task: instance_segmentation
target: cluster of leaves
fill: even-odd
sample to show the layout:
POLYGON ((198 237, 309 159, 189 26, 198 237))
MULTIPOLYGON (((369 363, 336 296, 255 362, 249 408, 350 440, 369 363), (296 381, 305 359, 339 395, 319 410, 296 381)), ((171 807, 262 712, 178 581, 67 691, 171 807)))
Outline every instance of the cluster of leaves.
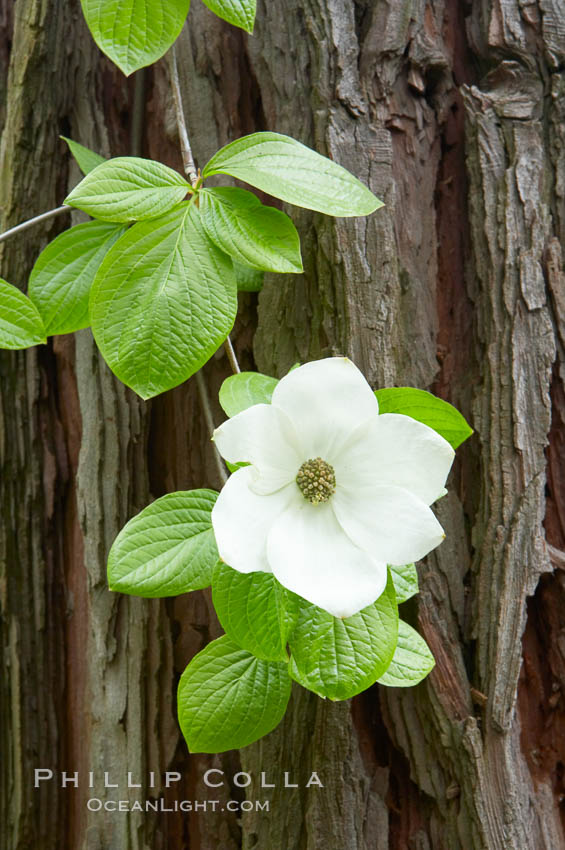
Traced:
POLYGON ((261 131, 230 143, 212 157, 195 186, 165 164, 136 157, 120 157, 106 160, 74 142, 67 140, 85 176, 64 202, 92 216, 93 220, 72 227, 50 243, 39 257, 31 273, 28 296, 0 280, 0 348, 21 348, 47 341, 46 336, 72 332, 91 325, 97 345, 107 363, 120 380, 146 399, 178 385, 197 371, 224 341, 235 321, 238 289, 257 289, 265 271, 298 273, 302 271, 299 237, 292 221, 284 212, 261 203, 251 191, 231 186, 207 188, 205 179, 220 174, 237 178, 283 201, 334 216, 365 216, 382 205, 372 192, 345 169, 288 136, 261 131))
MULTIPOLYGON (((190 0, 81 0, 84 16, 90 31, 99 48, 127 75, 156 61, 164 55, 178 37, 189 11, 190 0)), ((206 6, 219 17, 249 33, 253 32, 257 0, 203 0, 206 6)))
MULTIPOLYGON (((377 682, 389 686, 404 687, 416 684, 434 667, 434 657, 418 633, 398 616, 398 606, 419 591, 415 564, 390 568, 387 588, 377 601, 352 617, 339 619, 282 587, 270 573, 241 574, 219 560, 210 515, 218 494, 210 489, 172 493, 155 501, 127 524, 111 548, 108 567, 110 589, 144 597, 172 596, 212 585, 213 604, 226 634, 208 645, 190 661, 181 679, 178 692, 178 711, 181 728, 192 752, 218 752, 247 745, 274 729, 285 713, 293 680, 320 696, 334 700, 348 699, 377 682)), ((460 413, 451 405, 426 392, 408 387, 377 390, 380 412, 407 414, 435 429, 456 449, 472 432, 460 413)), ((257 403, 270 403, 277 380, 257 373, 241 373, 225 380, 220 391, 220 404, 230 417, 257 403)))

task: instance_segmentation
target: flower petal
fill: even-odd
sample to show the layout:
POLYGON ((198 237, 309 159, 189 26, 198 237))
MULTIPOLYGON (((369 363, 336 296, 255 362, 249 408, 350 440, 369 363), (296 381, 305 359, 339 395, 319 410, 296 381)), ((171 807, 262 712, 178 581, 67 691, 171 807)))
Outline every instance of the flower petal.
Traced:
POLYGON ((431 428, 407 416, 399 414, 384 414, 360 426, 334 462, 337 483, 352 488, 374 484, 396 486, 406 489, 429 505, 445 493, 444 485, 455 455, 454 450, 447 441, 431 428))
POLYGON ((213 439, 222 456, 231 463, 248 462, 256 466, 253 490, 258 493, 271 493, 295 479, 299 468, 304 460, 298 452, 297 438, 291 423, 283 412, 267 404, 259 404, 248 408, 225 422, 214 431, 213 439))
POLYGON ((441 543, 445 536, 442 528, 432 511, 424 502, 407 490, 400 487, 374 484, 370 485, 340 486, 339 482, 331 502, 336 516, 345 532, 357 545, 373 554, 375 558, 392 565, 404 565, 418 560, 441 543))
POLYGON ((258 495, 250 488, 254 475, 252 467, 245 467, 232 474, 222 489, 212 511, 212 524, 220 557, 226 564, 243 573, 258 571, 271 572, 266 553, 266 542, 268 533, 273 524, 285 510, 293 499, 303 498, 294 483, 269 495, 258 495))
POLYGON ((278 383, 272 395, 272 405, 284 411, 294 425, 302 447, 305 460, 319 456, 330 462, 338 447, 343 441, 361 422, 378 414, 378 403, 374 394, 361 372, 348 358, 334 357, 308 363, 293 370, 278 383))
POLYGON ((302 498, 299 504, 293 501, 271 527, 267 540, 267 556, 274 575, 282 585, 338 618, 351 616, 376 600, 386 587, 387 573, 386 562, 378 562, 372 555, 356 546, 343 531, 336 519, 330 503, 313 506, 302 498))

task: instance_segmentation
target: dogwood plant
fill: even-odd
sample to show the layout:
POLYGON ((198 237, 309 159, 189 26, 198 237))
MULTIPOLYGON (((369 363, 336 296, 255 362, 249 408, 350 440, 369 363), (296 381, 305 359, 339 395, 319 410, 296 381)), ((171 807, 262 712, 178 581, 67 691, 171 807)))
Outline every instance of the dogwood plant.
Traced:
POLYGON ((347 358, 335 357, 299 366, 280 380, 256 373, 240 373, 225 380, 220 391, 220 402, 229 419, 212 436, 233 473, 219 494, 207 489, 171 493, 157 500, 128 523, 111 548, 108 567, 110 589, 147 597, 169 596, 211 586, 214 606, 226 634, 205 647, 188 665, 180 681, 178 695, 179 722, 191 751, 214 752, 243 747, 272 730, 284 716, 293 680, 322 697, 338 700, 350 698, 376 683, 401 688, 419 683, 433 667, 434 659, 423 638, 398 615, 398 605, 418 592, 418 576, 413 562, 438 545, 445 535, 429 505, 441 496, 456 448, 472 431, 454 407, 426 392, 411 388, 390 388, 373 392, 357 367, 347 358))
POLYGON ((0 278, 0 348, 23 348, 46 342, 48 336, 70 333, 90 326, 101 354, 117 377, 145 400, 182 383, 204 365, 230 333, 237 315, 239 290, 260 290, 265 272, 300 274, 303 270, 299 236, 290 217, 241 187, 206 185, 209 178, 226 174, 290 204, 340 217, 369 215, 383 203, 349 171, 290 137, 273 132, 258 132, 229 143, 211 158, 194 185, 165 164, 137 157, 118 157, 106 160, 75 142, 66 140, 85 176, 66 198, 65 204, 93 217, 57 236, 38 257, 30 276, 27 295, 0 278))
POLYGON ((214 439, 222 456, 231 463, 245 461, 252 464, 236 471, 224 486, 212 512, 212 523, 221 560, 242 573, 269 571, 285 587, 337 617, 348 618, 378 599, 387 584, 387 564, 402 565, 420 559, 440 543, 445 535, 430 506, 442 493, 455 453, 447 441, 427 425, 397 413, 378 414, 378 401, 362 374, 350 359, 337 357, 306 364, 292 371, 275 387, 271 404, 257 404, 236 415, 214 432, 214 439))
MULTIPOLYGON (((156 500, 126 525, 111 547, 108 564, 109 589, 144 597, 166 597, 212 586, 212 600, 225 633, 190 660, 178 687, 178 711, 181 728, 191 751, 216 752, 245 746, 271 731, 284 716, 293 681, 324 698, 349 699, 374 684, 402 687, 418 684, 432 668, 435 660, 422 637, 398 615, 398 606, 418 592, 416 561, 440 543, 445 535, 429 505, 442 495, 456 447, 472 433, 462 416, 450 404, 414 388, 390 388, 373 392, 354 363, 340 356, 300 366, 280 380, 256 373, 239 373, 225 380, 219 400, 229 420, 215 430, 214 441, 233 473, 219 494, 209 488, 172 493, 156 500)), ((47 337, 91 327, 101 353, 116 376, 145 400, 179 384, 197 371, 225 340, 236 318, 238 290, 260 290, 264 272, 300 274, 303 270, 298 233, 288 215, 240 186, 208 185, 208 179, 226 175, 288 204, 339 217, 367 216, 383 205, 370 189, 339 165, 290 137, 271 132, 254 133, 223 146, 198 173, 190 154, 173 53, 171 77, 187 179, 162 163, 137 157, 105 158, 71 140, 65 140, 85 176, 63 202, 92 218, 58 235, 40 254, 29 278, 28 295, 0 278, 0 348, 20 349, 47 342, 47 337)), ((188 11, 189 0, 147 0, 125 4, 118 0, 81 0, 87 23, 99 47, 127 74, 161 57, 177 37, 188 11)), ((214 13, 249 32, 254 28, 255 0, 203 0, 214 13)), ((45 214, 7 232, 2 239, 45 218, 45 214)))

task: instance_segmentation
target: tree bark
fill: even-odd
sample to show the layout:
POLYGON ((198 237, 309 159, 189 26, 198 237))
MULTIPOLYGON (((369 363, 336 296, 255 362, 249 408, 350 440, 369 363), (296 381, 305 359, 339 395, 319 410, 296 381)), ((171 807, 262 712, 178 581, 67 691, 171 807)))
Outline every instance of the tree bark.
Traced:
MULTIPOLYGON (((350 355, 374 387, 405 384, 427 388, 457 405, 476 428, 451 472, 449 495, 436 506, 448 540, 419 566, 421 594, 403 606, 402 616, 421 630, 436 656, 436 668, 422 685, 405 690, 374 687, 352 701, 330 704, 296 686, 286 718, 276 732, 239 753, 189 757, 175 719, 175 684, 192 655, 220 633, 208 592, 161 602, 131 599, 107 591, 105 566, 108 549, 123 523, 153 498, 176 489, 220 485, 193 381, 147 404, 117 382, 101 360, 88 330, 50 342, 47 347, 0 356, 0 505, 1 788, 2 832, 8 848, 180 848, 220 850, 455 850, 554 850, 565 845, 563 816, 565 745, 565 647, 562 636, 565 595, 565 276, 561 246, 565 235, 565 11, 559 0, 512 0, 385 2, 374 0, 259 0, 255 37, 249 38, 194 4, 176 49, 192 147, 200 167, 219 146, 245 133, 267 129, 289 134, 346 166, 386 201, 386 207, 367 219, 333 219, 303 210, 288 209, 301 233, 305 274, 267 276, 261 296, 243 295, 233 336, 242 366, 281 376, 295 363, 338 353, 350 355), (90 812, 86 801, 163 797, 166 801, 220 799, 217 812, 90 812), (270 801, 270 811, 221 812, 228 798, 270 801), (202 781, 209 766, 225 771, 226 785, 212 793, 202 781), (51 768, 55 779, 33 788, 35 768, 51 768), (61 788, 61 771, 80 772, 80 786, 61 788), (238 788, 231 777, 240 769, 254 776, 250 788, 238 788), (166 790, 163 779, 165 771, 180 771, 183 780, 166 790), (304 787, 315 770, 325 787, 304 787), (261 771, 276 788, 260 789, 261 771), (142 787, 126 789, 128 771, 142 787), (104 788, 104 772, 121 788, 104 788), (95 790, 88 788, 88 771, 95 771, 95 790), (298 788, 284 788, 284 772, 298 788)), ((79 176, 57 136, 61 132, 109 156, 138 152, 181 168, 170 87, 164 62, 127 82, 94 47, 75 0, 0 0, 0 60, 10 72, 0 75, 2 229, 58 204, 79 176)), ((66 223, 58 218, 0 246, 0 274, 23 289, 37 253, 66 223)), ((221 350, 204 369, 218 423, 217 389, 230 370, 221 350)))

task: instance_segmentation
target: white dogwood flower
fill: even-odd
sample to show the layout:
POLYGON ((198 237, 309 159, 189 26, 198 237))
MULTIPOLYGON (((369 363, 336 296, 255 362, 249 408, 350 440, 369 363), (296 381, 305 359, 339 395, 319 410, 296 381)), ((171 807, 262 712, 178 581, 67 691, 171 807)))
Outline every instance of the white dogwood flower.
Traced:
POLYGON ((274 391, 271 404, 254 405, 225 422, 214 433, 214 440, 222 456, 231 463, 246 461, 250 464, 231 475, 220 494, 212 512, 212 522, 221 559, 239 572, 271 571, 282 585, 337 617, 349 617, 378 599, 387 582, 387 564, 402 565, 418 560, 443 541, 444 532, 429 506, 444 493, 444 485, 455 454, 449 443, 429 427, 402 414, 378 414, 378 401, 362 374, 348 358, 336 357, 304 364, 281 379, 274 391))

